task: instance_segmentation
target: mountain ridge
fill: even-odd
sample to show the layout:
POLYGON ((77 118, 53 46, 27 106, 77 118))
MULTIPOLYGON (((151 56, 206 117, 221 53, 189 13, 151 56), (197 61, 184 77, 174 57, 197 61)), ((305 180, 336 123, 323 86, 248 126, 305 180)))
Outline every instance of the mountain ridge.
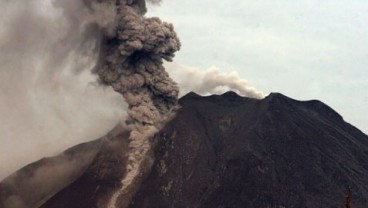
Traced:
MULTIPOLYGON (((334 207, 344 204, 344 194, 348 185, 354 186, 354 190, 361 189, 360 202, 355 198, 355 207, 361 207, 368 202, 364 197, 367 192, 367 186, 362 185, 367 179, 364 175, 368 170, 363 158, 367 158, 368 137, 359 130, 344 121, 340 115, 326 105, 319 101, 298 101, 287 97, 279 93, 274 93, 261 100, 238 97, 234 92, 224 94, 202 97, 190 95, 181 99, 180 104, 187 107, 175 117, 173 122, 169 123, 163 131, 168 135, 172 132, 176 132, 168 141, 173 143, 174 151, 155 155, 162 160, 157 159, 150 176, 146 179, 131 206, 136 207, 272 207, 318 207, 320 203, 334 207), (354 152, 355 148, 346 149, 346 145, 364 150, 362 154, 354 152), (351 165, 353 170, 345 171, 340 164, 351 165), (160 177, 160 166, 166 166, 167 171, 160 177), (188 172, 189 181, 177 177, 188 172), (189 164, 183 167, 175 165, 174 161, 185 161, 179 164, 189 164), (351 182, 350 176, 365 179, 351 182), (196 191, 189 188, 203 186, 203 190, 196 191), (194 158, 186 158, 181 155, 198 155, 194 158), (319 198, 312 195, 316 193, 326 197, 319 198), (235 184, 246 184, 251 187, 246 191, 244 185, 235 184), (169 187, 168 191, 158 194, 163 189, 169 187), (191 182, 198 185, 186 185, 191 182), (273 185, 273 192, 268 191, 273 185), (333 179, 340 180, 334 183, 333 179), (328 187, 332 190, 323 190, 328 187), (333 151, 328 149, 338 149, 333 151), (169 158, 165 159, 166 154, 169 158)), ((171 146, 167 144, 162 144, 157 147, 171 146)))
MULTIPOLYGON (((178 101, 181 106, 174 118, 158 133, 152 138, 154 162, 151 170, 143 181, 128 207, 132 208, 155 207, 319 207, 340 207, 344 205, 346 186, 352 187, 353 207, 365 207, 368 203, 368 163, 368 136, 343 120, 342 116, 319 100, 301 101, 295 100, 279 93, 272 93, 261 100, 239 96, 234 92, 229 92, 219 95, 201 96, 192 92, 184 96, 178 101)), ((111 156, 115 147, 123 149, 128 147, 127 132, 119 131, 102 139, 101 148, 86 169, 47 200, 43 201, 42 208, 60 208, 101 207, 120 183, 119 176, 125 172, 120 166, 124 166, 125 153, 117 157, 111 156), (108 146, 112 141, 116 141, 118 146, 108 146)), ((0 183, 0 204, 5 201, 4 197, 4 181, 0 183)), ((33 200, 26 200, 27 204, 33 200)))

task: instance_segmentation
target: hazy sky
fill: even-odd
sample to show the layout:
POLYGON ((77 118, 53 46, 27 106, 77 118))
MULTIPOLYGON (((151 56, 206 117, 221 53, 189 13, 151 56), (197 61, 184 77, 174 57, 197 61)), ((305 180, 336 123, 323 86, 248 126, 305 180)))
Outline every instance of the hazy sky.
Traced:
POLYGON ((368 2, 357 0, 353 1, 343 0, 320 1, 314 0, 282 0, 278 1, 260 0, 233 0, 229 1, 211 0, 187 0, 183 1, 175 0, 163 1, 160 7, 152 6, 149 10, 148 16, 159 16, 163 19, 173 23, 182 41, 182 49, 177 55, 175 62, 189 66, 204 69, 214 66, 225 72, 237 71, 241 77, 247 79, 251 85, 267 94, 271 92, 280 92, 290 97, 301 100, 317 99, 321 100, 339 112, 346 121, 358 127, 366 133, 368 132, 368 72, 366 68, 368 64, 368 2))

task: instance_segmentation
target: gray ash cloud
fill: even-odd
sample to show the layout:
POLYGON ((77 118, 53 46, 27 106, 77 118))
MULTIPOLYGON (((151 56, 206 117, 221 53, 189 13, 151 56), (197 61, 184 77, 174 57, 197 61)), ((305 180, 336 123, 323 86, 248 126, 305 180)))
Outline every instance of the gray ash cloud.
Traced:
POLYGON ((115 36, 105 35, 102 41, 100 56, 100 60, 95 70, 103 84, 112 86, 114 90, 122 94, 129 105, 129 114, 133 123, 141 125, 153 125, 172 109, 176 104, 179 89, 177 85, 169 76, 163 66, 163 60, 171 61, 175 51, 179 50, 180 46, 180 42, 171 24, 163 22, 157 18, 145 18, 143 15, 146 10, 143 1, 129 1, 125 2, 121 2, 117 6, 118 13, 116 19, 115 36))
POLYGON ((132 196, 133 187, 139 182, 137 178, 138 174, 144 172, 144 164, 150 149, 149 137, 157 131, 158 125, 163 123, 177 104, 179 89, 177 85, 169 76, 163 66, 163 60, 172 61, 175 52, 180 49, 180 42, 174 30, 173 25, 162 21, 157 17, 147 18, 143 15, 147 12, 145 1, 119 1, 115 1, 116 13, 114 21, 113 31, 109 30, 102 30, 104 34, 101 41, 99 60, 95 68, 94 72, 98 74, 101 83, 110 86, 116 91, 120 93, 128 104, 128 126, 131 130, 130 137, 130 150, 128 158, 127 172, 126 176, 122 179, 122 186, 112 197, 108 206, 115 207, 118 203, 121 208, 120 200, 130 201, 127 197, 132 196))

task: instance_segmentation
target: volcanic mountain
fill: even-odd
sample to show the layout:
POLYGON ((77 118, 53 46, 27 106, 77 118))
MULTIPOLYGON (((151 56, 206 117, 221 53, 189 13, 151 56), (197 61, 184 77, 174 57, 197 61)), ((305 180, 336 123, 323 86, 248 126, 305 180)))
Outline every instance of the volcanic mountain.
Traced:
MULTIPOLYGON (((352 204, 354 208, 366 207, 368 203, 368 136, 345 121, 337 112, 318 100, 298 101, 277 93, 273 93, 261 100, 242 97, 233 92, 228 92, 222 95, 200 96, 194 93, 190 93, 180 99, 179 103, 181 107, 174 118, 150 140, 154 146, 151 151, 152 159, 146 162, 147 171, 142 174, 143 182, 135 184, 134 191, 121 206, 133 208, 171 208, 198 207, 202 208, 279 207, 344 207, 347 186, 351 188, 352 204)), ((125 174, 126 155, 129 133, 118 127, 104 137, 94 141, 76 146, 53 158, 46 158, 27 166, 10 176, 0 183, 0 207, 8 208, 21 207, 63 208, 90 208, 105 207, 112 193, 121 186, 120 177, 125 174)))

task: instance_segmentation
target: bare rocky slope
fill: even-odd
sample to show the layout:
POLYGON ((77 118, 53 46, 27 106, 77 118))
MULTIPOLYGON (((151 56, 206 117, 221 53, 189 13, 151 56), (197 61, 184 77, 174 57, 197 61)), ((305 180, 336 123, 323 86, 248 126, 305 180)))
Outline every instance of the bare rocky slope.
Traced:
MULTIPOLYGON (((368 203, 368 136, 353 126, 345 122, 341 116, 328 106, 317 100, 305 101, 297 101, 278 93, 273 93, 262 100, 241 97, 233 92, 203 97, 191 92, 180 99, 181 108, 173 119, 152 139, 154 146, 153 152, 155 160, 151 170, 140 186, 129 207, 134 208, 162 208, 201 207, 206 208, 235 207, 293 207, 297 208, 310 207, 344 207, 346 190, 349 185, 352 190, 352 208, 366 207, 368 203)), ((26 194, 32 185, 20 176, 26 172, 32 175, 39 168, 45 166, 45 160, 52 161, 57 164, 60 157, 44 159, 20 170, 0 183, 0 207, 5 207, 22 199, 25 208, 30 204, 48 208, 96 208, 101 206, 118 186, 120 176, 125 173, 124 148, 127 148, 128 132, 121 132, 74 148, 73 155, 89 152, 89 156, 78 167, 68 171, 68 180, 64 180, 56 186, 32 197, 26 194), (28 184, 25 191, 23 184, 28 184)), ((57 166, 51 166, 55 171, 57 166)))
POLYGON ((353 207, 366 207, 368 203, 368 137, 359 130, 344 121, 342 117, 331 108, 319 101, 315 100, 302 102, 291 99, 281 94, 274 93, 262 100, 257 100, 241 97, 232 92, 218 96, 202 97, 192 93, 182 98, 179 102, 183 107, 173 121, 169 123, 161 133, 161 144, 157 146, 156 156, 157 160, 151 173, 142 185, 130 207, 232 207, 344 207, 346 190, 349 185, 353 191, 353 207))

